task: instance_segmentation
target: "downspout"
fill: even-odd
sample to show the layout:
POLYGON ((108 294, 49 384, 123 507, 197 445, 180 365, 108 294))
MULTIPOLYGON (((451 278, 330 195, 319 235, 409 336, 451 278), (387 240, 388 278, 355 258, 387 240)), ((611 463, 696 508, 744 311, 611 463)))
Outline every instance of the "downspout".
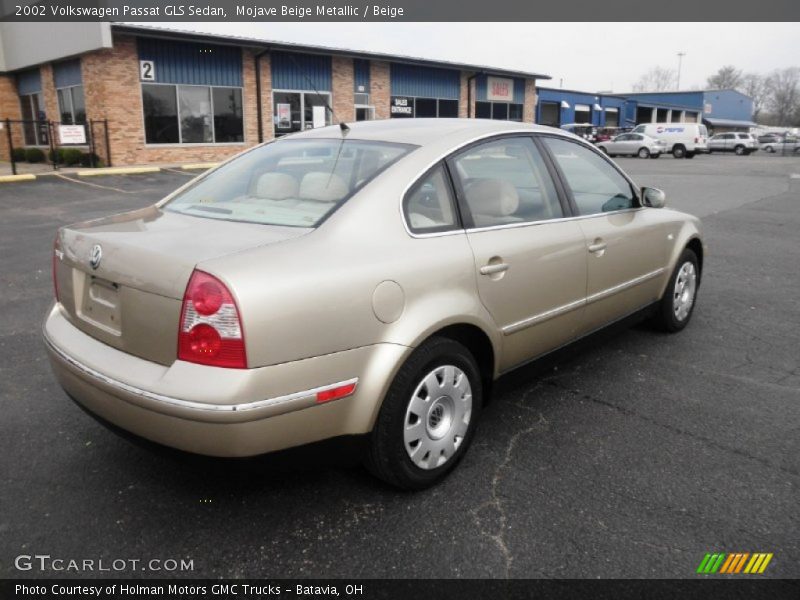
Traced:
POLYGON ((260 72, 261 56, 269 51, 267 49, 263 49, 254 56, 255 75, 256 93, 257 122, 258 132, 258 142, 262 144, 264 140, 263 131, 262 97, 261 84, 261 74, 260 72))

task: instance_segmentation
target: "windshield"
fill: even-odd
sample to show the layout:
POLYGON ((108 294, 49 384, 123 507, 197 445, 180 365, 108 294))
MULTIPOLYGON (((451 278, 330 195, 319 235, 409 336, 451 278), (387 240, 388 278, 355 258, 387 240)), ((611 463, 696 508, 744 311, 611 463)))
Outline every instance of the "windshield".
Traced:
POLYGON ((301 227, 315 227, 359 189, 384 169, 415 147, 410 145, 343 139, 320 139, 296 140, 284 139, 255 149, 223 166, 173 198, 164 206, 165 210, 196 216, 261 224, 301 227))

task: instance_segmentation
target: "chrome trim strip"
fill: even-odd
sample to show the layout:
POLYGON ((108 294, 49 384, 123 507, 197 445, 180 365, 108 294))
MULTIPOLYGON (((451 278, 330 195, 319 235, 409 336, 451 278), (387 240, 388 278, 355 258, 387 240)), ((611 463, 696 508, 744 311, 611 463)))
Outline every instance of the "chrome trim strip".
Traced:
POLYGON ((532 316, 503 327, 501 332, 505 335, 509 335, 525 329, 537 324, 598 301, 645 282, 658 276, 664 272, 665 268, 659 268, 643 275, 575 301, 566 304, 532 316))
MULTIPOLYGON (((358 377, 286 395, 249 402, 236 404, 215 404, 184 400, 155 393, 135 387, 107 376, 79 362, 57 347, 45 336, 45 341, 49 348, 61 359, 77 370, 109 386, 145 399, 178 408, 220 413, 239 413, 264 408, 281 406, 284 410, 273 412, 269 416, 299 409, 316 404, 316 394, 325 391, 352 384, 357 387, 358 377)), ((356 392, 355 388, 348 396, 356 392)))
POLYGON ((591 295, 586 298, 586 303, 589 304, 600 300, 645 282, 656 277, 664 272, 666 270, 662 267, 633 279, 596 293, 591 295))

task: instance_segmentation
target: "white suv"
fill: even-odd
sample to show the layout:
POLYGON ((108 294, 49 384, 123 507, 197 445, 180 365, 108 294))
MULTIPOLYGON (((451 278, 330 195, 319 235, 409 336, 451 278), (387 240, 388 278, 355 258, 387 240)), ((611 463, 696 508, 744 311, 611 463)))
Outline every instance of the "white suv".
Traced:
POLYGON ((734 133, 730 132, 726 133, 720 133, 711 137, 708 142, 708 152, 734 152, 738 155, 747 155, 758 150, 759 146, 757 139, 752 134, 746 133, 734 133))

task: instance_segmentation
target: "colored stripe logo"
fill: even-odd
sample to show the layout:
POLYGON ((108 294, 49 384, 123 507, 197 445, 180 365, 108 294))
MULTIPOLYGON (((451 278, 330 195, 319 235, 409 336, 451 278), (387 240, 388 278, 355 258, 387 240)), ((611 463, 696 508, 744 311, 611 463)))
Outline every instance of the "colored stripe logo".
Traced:
POLYGON ((701 574, 763 574, 773 557, 773 553, 706 553, 703 559, 697 569, 696 573, 701 574))

